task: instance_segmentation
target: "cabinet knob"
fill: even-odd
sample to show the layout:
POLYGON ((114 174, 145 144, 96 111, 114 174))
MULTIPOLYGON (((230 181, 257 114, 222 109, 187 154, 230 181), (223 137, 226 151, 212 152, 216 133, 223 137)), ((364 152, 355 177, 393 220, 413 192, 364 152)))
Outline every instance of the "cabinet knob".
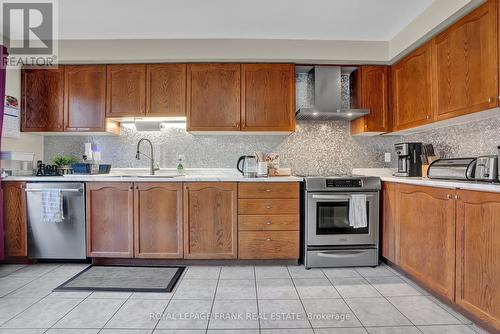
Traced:
POLYGON ((430 119, 430 116, 428 115, 427 114, 426 119, 430 119))
POLYGON ((458 200, 460 199, 460 196, 459 195, 455 195, 455 199, 458 200))
POLYGON ((267 225, 271 225, 273 223, 271 221, 267 221, 266 223, 267 225))
POLYGON ((491 103, 493 99, 490 97, 488 99, 488 103, 491 103))
POLYGON ((266 208, 266 209, 270 209, 273 207, 271 205, 267 205, 266 208))
POLYGON ((450 199, 454 198, 453 197, 451 194, 447 194, 447 198, 450 199))
POLYGON ((267 238, 266 241, 268 241, 268 242, 273 240, 270 239, 272 238, 267 238))
POLYGON ((129 189, 129 191, 133 190, 133 186, 130 186, 129 189))
POLYGON ((266 192, 271 192, 273 190, 269 189, 265 189, 266 192))

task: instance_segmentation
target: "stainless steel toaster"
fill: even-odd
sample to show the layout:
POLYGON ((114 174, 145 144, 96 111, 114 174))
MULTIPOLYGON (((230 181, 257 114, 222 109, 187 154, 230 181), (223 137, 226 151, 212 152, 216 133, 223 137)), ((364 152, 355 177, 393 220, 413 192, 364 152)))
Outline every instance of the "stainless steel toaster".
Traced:
POLYGON ((478 157, 476 161, 474 174, 473 179, 480 181, 488 181, 493 182, 498 180, 498 156, 491 155, 489 156, 482 156, 478 157))

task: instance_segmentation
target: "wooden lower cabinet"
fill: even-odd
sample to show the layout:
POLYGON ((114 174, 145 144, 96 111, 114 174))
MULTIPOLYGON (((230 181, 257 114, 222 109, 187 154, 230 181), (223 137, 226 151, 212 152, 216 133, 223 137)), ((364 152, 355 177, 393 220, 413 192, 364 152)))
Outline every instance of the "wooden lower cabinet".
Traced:
POLYGON ((183 258, 182 200, 182 183, 136 183, 134 193, 134 253, 136 258, 183 258))
POLYGON ((184 186, 184 258, 189 259, 232 259, 237 257, 237 183, 221 182, 206 182, 204 183, 189 183, 184 186))
POLYGON ((433 290, 451 300, 454 298, 455 265, 455 205, 452 194, 454 190, 421 186, 404 185, 400 184, 398 194, 399 208, 398 213, 399 231, 399 265, 433 290))
POLYGON ((300 224, 300 219, 299 215, 300 207, 299 195, 300 191, 298 183, 247 183, 240 183, 238 197, 238 234, 239 240, 238 259, 278 259, 295 260, 299 258, 300 224))
POLYGON ((475 317, 498 332, 500 328, 500 262, 497 257, 500 252, 500 193, 493 193, 440 188, 383 182, 382 189, 382 256, 397 265, 401 269, 419 280, 422 285, 453 302, 462 310, 475 317))
POLYGON ((456 283, 456 303, 474 315, 478 317, 500 331, 500 262, 499 258, 500 252, 500 193, 493 193, 466 191, 457 191, 457 249, 456 264, 457 268, 456 283))
POLYGON ((238 202, 238 210, 239 214, 294 214, 298 213, 299 209, 299 201, 296 199, 285 199, 281 198, 265 199, 242 199, 240 198, 238 202))
POLYGON ((398 184, 385 182, 382 184, 381 207, 382 216, 381 233, 381 246, 382 256, 393 263, 398 264, 399 262, 399 229, 397 215, 397 198, 398 184))
POLYGON ((239 259, 295 259, 299 258, 299 231, 239 231, 239 259))
POLYGON ((9 257, 27 256, 27 224, 26 205, 25 182, 2 182, 3 209, 4 221, 4 225, 5 255, 9 257))
POLYGON ((107 257, 130 258, 134 257, 133 242, 133 183, 127 183, 115 182, 111 183, 97 182, 93 182, 86 185, 86 210, 87 232, 87 253, 89 257, 107 257))

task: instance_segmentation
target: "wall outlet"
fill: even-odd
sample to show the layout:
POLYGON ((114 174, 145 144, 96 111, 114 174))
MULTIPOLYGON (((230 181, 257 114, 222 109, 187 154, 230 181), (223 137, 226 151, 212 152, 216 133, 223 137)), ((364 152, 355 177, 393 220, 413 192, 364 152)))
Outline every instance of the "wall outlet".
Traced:
POLYGON ((384 161, 388 163, 391 162, 391 153, 386 152, 384 156, 384 161))

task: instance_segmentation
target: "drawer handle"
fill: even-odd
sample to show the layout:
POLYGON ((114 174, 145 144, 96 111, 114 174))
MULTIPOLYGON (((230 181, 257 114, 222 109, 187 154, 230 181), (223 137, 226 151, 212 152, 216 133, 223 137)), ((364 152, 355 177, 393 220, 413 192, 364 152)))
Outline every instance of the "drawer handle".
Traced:
POLYGON ((273 190, 269 189, 265 189, 266 192, 271 192, 273 190))
POLYGON ((273 207, 271 205, 267 205, 266 208, 266 209, 270 209, 273 207))
POLYGON ((267 221, 266 223, 267 225, 271 225, 273 223, 271 221, 267 221))
POLYGON ((268 241, 268 242, 273 240, 270 239, 272 238, 267 238, 266 241, 268 241))

